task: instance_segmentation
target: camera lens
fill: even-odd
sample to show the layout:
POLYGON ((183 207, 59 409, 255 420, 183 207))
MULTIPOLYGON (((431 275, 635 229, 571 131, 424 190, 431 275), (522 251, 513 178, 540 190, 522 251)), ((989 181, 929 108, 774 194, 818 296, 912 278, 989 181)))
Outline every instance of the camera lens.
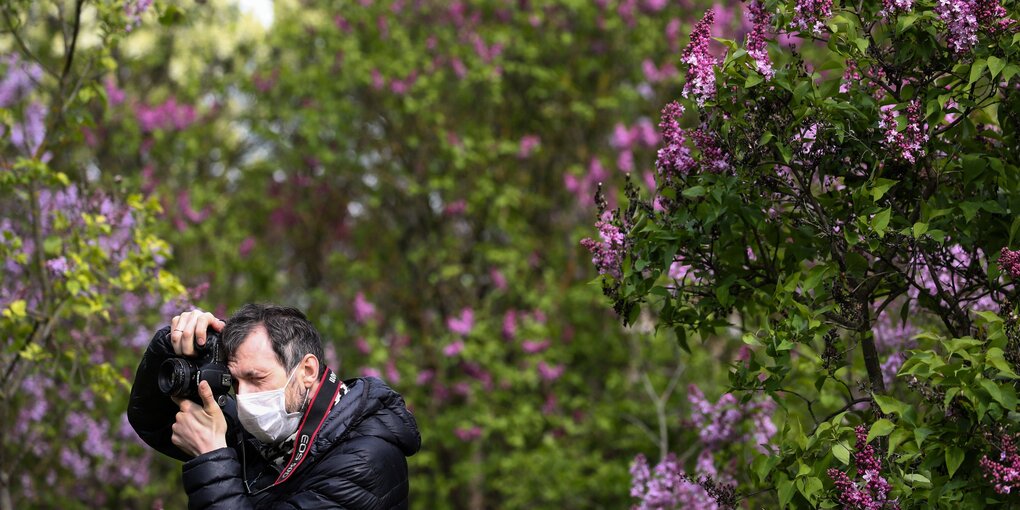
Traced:
POLYGON ((166 360, 161 364, 158 375, 158 384, 161 391, 165 394, 178 397, 187 396, 191 390, 190 386, 196 372, 196 367, 192 362, 179 358, 171 358, 166 360))

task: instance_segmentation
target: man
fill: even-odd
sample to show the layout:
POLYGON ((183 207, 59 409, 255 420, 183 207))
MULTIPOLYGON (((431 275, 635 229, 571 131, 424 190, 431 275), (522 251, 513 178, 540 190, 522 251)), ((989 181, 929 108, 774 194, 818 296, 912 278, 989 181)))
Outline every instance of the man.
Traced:
POLYGON ((138 368, 129 403, 128 419, 141 438, 154 449, 183 461, 183 483, 192 509, 312 508, 373 509, 408 508, 408 476, 406 458, 420 448, 420 436, 413 415, 406 409, 402 397, 375 377, 342 381, 324 364, 320 336, 301 311, 286 307, 248 304, 225 322, 204 311, 185 312, 155 334, 138 368), (206 343, 208 329, 220 333, 237 400, 223 397, 219 406, 208 383, 202 380, 198 388, 201 403, 165 396, 158 388, 158 367, 169 357, 193 357, 206 343))

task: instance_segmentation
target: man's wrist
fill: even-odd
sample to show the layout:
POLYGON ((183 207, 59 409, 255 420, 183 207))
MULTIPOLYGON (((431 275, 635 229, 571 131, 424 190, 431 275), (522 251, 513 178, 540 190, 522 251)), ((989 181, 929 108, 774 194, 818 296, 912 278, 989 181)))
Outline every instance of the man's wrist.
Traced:
POLYGON ((226 448, 226 443, 224 438, 220 437, 205 444, 200 449, 200 456, 205 454, 222 448, 226 448))

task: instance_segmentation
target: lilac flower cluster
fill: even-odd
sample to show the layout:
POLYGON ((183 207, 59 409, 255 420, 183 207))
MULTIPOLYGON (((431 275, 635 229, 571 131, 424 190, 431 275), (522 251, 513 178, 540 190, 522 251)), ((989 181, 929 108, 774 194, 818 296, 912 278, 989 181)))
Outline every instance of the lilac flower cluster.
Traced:
POLYGON ((715 82, 714 67, 717 63, 716 58, 711 55, 709 48, 711 37, 710 31, 714 21, 715 15, 714 10, 709 9, 704 16, 695 26, 691 34, 689 44, 681 51, 681 62, 689 67, 687 77, 681 94, 686 98, 693 95, 698 105, 703 106, 706 100, 714 98, 716 90, 715 82))
POLYGON ((698 432, 700 442, 710 449, 729 444, 751 440, 764 452, 763 446, 769 442, 776 432, 776 428, 770 417, 776 406, 771 400, 753 401, 743 404, 731 393, 723 394, 716 403, 711 403, 697 386, 692 384, 688 389, 688 399, 692 409, 690 423, 698 432), (745 432, 745 428, 751 428, 750 434, 745 432))
POLYGON ((23 62, 17 53, 0 57, 0 64, 4 69, 3 77, 0 81, 0 108, 7 108, 28 95, 42 77, 42 70, 40 66, 32 62, 23 62))
MULTIPOLYGON (((674 454, 670 453, 652 469, 645 456, 640 454, 635 459, 629 470, 632 478, 630 495, 640 501, 631 510, 672 510, 676 509, 693 510, 717 510, 720 506, 703 487, 691 481, 692 477, 685 474, 683 468, 674 454)), ((696 468, 696 477, 718 477, 710 451, 706 450, 699 456, 696 468)))
POLYGON ((662 111, 661 121, 659 125, 662 135, 663 145, 657 152, 656 167, 660 176, 668 180, 674 178, 685 176, 694 168, 695 162, 686 143, 685 133, 678 121, 684 114, 684 107, 674 100, 666 105, 662 111))
POLYGON ((137 105, 135 109, 136 118, 142 130, 148 132, 159 130, 183 130, 196 121, 196 113, 194 107, 190 105, 179 103, 176 99, 171 97, 162 103, 152 106, 141 104, 137 105))
POLYGON ((127 17, 127 23, 126 30, 129 32, 141 24, 141 17, 149 8, 153 4, 153 0, 127 0, 124 5, 125 13, 127 17))
POLYGON ((947 294, 954 297, 958 304, 965 309, 977 311, 998 309, 997 294, 986 291, 985 276, 986 257, 980 248, 976 248, 973 255, 959 244, 955 244, 942 251, 931 254, 930 258, 919 257, 911 261, 915 281, 908 291, 908 297, 916 300, 922 291, 938 299, 941 306, 947 306, 948 302, 940 294, 947 294))
POLYGON ((992 461, 986 454, 979 462, 985 478, 992 483, 995 491, 1000 494, 1009 494, 1015 489, 1020 488, 1020 455, 1012 437, 1005 434, 1001 439, 1000 456, 999 461, 992 461))
POLYGON ((856 440, 854 462, 857 469, 857 476, 863 481, 863 485, 851 478, 846 473, 831 467, 827 472, 835 484, 838 498, 844 508, 859 510, 879 510, 885 508, 900 508, 895 501, 887 500, 891 487, 888 482, 881 474, 881 461, 877 458, 875 448, 867 443, 868 432, 866 427, 860 425, 855 428, 856 440))
POLYGON ((592 262, 596 267, 600 274, 609 275, 619 279, 622 275, 621 266, 625 249, 625 236, 620 227, 614 224, 613 215, 610 211, 605 211, 595 226, 599 231, 600 241, 596 241, 590 238, 586 238, 581 241, 582 246, 588 249, 593 255, 592 262))
POLYGON ((888 356, 881 366, 883 378, 887 387, 894 382, 896 374, 907 357, 907 350, 917 346, 912 337, 918 332, 917 328, 909 322, 899 321, 894 320, 887 308, 879 315, 874 324, 873 330, 876 346, 880 352, 888 356))
POLYGON ((791 24, 792 28, 803 31, 807 31, 816 35, 820 35, 824 26, 824 20, 832 16, 832 0, 797 0, 794 7, 794 14, 791 24))
POLYGON ((1005 247, 1004 246, 1001 250, 999 262, 1000 267, 1003 272, 1008 274, 1015 279, 1020 278, 1020 250, 1016 251, 1012 251, 1005 247))
POLYGON ((883 6, 879 13, 882 17, 889 18, 899 14, 905 14, 911 12, 913 7, 913 0, 882 0, 883 6))
POLYGON ((897 157, 914 164, 918 158, 924 157, 925 153, 923 146, 929 139, 927 132, 928 127, 924 120, 920 102, 916 100, 911 102, 906 111, 906 126, 902 132, 897 130, 897 116, 894 105, 886 105, 882 107, 882 115, 879 121, 879 128, 884 130, 884 144, 885 148, 894 152, 897 157))
POLYGON ((946 25, 946 39, 948 47, 956 54, 966 53, 977 44, 978 19, 974 10, 974 2, 970 0, 936 0, 935 11, 938 16, 946 25))
POLYGON ((654 147, 659 143, 659 136, 650 120, 643 117, 628 128, 624 123, 617 123, 610 139, 610 145, 618 151, 617 167, 626 174, 634 171, 633 149, 641 146, 654 147))
POLYGON ((745 45, 748 55, 754 60, 757 71, 764 76, 766 81, 771 80, 775 73, 768 51, 768 37, 773 17, 761 0, 752 0, 749 5, 748 11, 753 23, 753 27, 747 37, 745 45))

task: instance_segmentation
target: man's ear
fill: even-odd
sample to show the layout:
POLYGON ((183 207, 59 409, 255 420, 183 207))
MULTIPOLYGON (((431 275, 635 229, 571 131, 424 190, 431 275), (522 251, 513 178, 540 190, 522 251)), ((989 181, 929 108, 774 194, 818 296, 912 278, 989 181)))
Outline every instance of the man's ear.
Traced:
POLYGON ((318 381, 319 367, 319 360, 312 354, 307 354, 301 363, 301 372, 300 376, 305 384, 309 387, 313 386, 318 381))

